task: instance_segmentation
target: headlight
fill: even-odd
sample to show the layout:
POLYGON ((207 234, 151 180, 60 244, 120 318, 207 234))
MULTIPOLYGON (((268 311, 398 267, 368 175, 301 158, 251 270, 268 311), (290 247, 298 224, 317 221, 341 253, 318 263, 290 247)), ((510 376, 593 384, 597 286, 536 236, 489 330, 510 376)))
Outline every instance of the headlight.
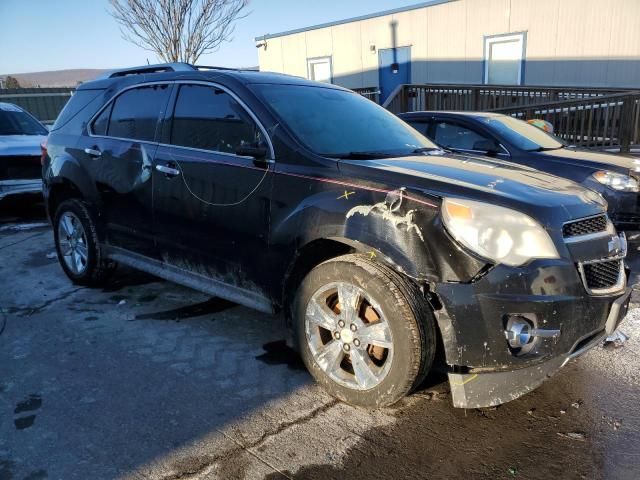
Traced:
POLYGON ((603 184, 613 189, 618 191, 635 192, 639 192, 639 185, 636 179, 627 175, 617 173, 609 171, 599 171, 593 174, 594 179, 603 184))
POLYGON ((451 199, 444 199, 442 206, 442 216, 447 229, 454 239, 482 257, 497 263, 501 263, 512 266, 522 265, 535 258, 559 258, 557 250, 549 235, 539 223, 530 217, 517 211, 506 208, 469 200, 451 199))

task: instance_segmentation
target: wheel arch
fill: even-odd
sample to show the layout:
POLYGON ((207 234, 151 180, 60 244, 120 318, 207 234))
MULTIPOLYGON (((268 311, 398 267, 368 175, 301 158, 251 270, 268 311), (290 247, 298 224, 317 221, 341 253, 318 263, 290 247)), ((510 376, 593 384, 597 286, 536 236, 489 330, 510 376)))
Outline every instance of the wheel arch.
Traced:
POLYGON ((287 267, 283 284, 281 295, 281 301, 287 320, 287 326, 290 327, 290 322, 291 314, 290 307, 296 293, 297 287, 304 277, 315 267, 323 262, 355 251, 352 245, 334 238, 318 238, 308 242, 296 250, 287 267))
POLYGON ((75 183, 66 178, 58 178, 50 183, 46 203, 47 210, 49 214, 49 218, 53 220, 58 207, 64 201, 72 198, 83 199, 84 195, 75 183))
POLYGON ((290 315, 290 306, 300 282, 314 267, 328 260, 348 254, 356 253, 367 255, 370 259, 380 263, 393 270, 424 293, 430 290, 429 283, 424 279, 416 278, 403 268, 404 257, 399 257, 400 263, 389 257, 373 246, 357 240, 341 237, 322 237, 309 241, 297 249, 289 263, 286 271, 281 294, 281 303, 288 319, 290 315))
POLYGON ((327 237, 311 240, 297 250, 287 269, 281 295, 282 303, 288 335, 288 344, 295 347, 296 343, 294 339, 292 305, 296 295, 298 286, 306 275, 314 268, 324 262, 344 255, 356 253, 365 255, 392 270, 404 278, 408 285, 414 288, 421 295, 426 307, 430 309, 434 317, 436 336, 436 362, 440 364, 446 364, 444 339, 449 337, 447 324, 442 322, 443 307, 432 283, 426 279, 419 279, 410 275, 399 265, 372 246, 356 240, 340 237, 327 237))
POLYGON ((46 169, 43 176, 44 184, 45 204, 50 218, 52 221, 57 208, 61 202, 69 198, 77 198, 82 199, 93 205, 98 198, 95 185, 86 171, 76 158, 65 152, 61 152, 53 156, 50 163, 46 169))

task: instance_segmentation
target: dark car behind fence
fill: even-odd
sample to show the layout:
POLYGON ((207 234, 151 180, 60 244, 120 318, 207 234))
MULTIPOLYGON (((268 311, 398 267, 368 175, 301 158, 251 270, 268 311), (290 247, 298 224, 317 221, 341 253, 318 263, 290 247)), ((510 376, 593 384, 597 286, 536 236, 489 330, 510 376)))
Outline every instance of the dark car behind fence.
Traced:
POLYGON ((7 89, 0 89, 0 102, 5 102, 14 104, 24 109, 33 115, 44 124, 52 124, 75 90, 74 88, 62 87, 64 88, 29 88, 7 89))

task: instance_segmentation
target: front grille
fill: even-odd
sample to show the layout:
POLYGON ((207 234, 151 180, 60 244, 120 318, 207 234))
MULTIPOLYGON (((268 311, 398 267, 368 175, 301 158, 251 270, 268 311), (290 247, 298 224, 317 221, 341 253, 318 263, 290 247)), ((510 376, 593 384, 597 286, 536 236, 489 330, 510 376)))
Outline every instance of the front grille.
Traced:
POLYGON ((601 232, 607 230, 607 216, 603 214, 600 215, 583 219, 564 224, 562 229, 563 233, 563 237, 567 238, 591 234, 601 232))
POLYGON ((623 268, 623 262, 619 259, 586 264, 582 266, 584 274, 584 280, 587 287, 592 290, 600 290, 610 288, 616 285, 619 281, 621 269, 623 268))
POLYGON ((23 156, 0 156, 0 180, 13 180, 36 179, 42 178, 40 156, 32 155, 25 155, 23 156))

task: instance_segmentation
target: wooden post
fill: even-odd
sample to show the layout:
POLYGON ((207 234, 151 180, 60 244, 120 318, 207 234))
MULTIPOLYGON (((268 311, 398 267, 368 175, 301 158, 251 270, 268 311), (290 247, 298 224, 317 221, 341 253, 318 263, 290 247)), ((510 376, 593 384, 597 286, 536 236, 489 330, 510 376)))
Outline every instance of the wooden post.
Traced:
POLYGON ((403 113, 408 112, 409 108, 408 107, 408 101, 409 99, 406 85, 403 85, 400 94, 401 94, 400 99, 401 97, 401 113, 403 113))
POLYGON ((631 142, 633 135, 633 115, 636 97, 635 95, 630 95, 623 98, 623 103, 620 118, 620 153, 629 153, 631 148, 631 142))
POLYGON ((473 111, 477 111, 481 110, 479 103, 479 88, 477 87, 471 87, 471 106, 470 110, 473 111))

